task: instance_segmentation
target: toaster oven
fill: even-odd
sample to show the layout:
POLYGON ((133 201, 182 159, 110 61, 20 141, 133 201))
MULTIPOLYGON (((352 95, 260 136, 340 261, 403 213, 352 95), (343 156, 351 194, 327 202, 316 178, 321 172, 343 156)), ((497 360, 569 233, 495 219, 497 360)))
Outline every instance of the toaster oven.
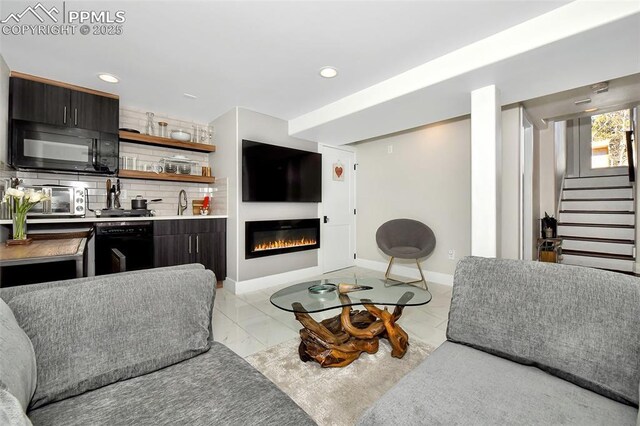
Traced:
POLYGON ((38 203, 29 210, 27 217, 55 216, 64 217, 84 217, 86 212, 86 200, 87 198, 86 189, 73 187, 46 185, 41 186, 27 186, 19 188, 21 189, 32 189, 35 191, 41 191, 49 197, 49 199, 38 203))

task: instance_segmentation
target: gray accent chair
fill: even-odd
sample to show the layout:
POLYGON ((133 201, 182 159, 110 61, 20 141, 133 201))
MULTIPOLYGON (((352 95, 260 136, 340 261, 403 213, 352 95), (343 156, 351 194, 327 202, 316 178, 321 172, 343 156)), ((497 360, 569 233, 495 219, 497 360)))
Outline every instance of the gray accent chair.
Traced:
POLYGON ((0 424, 5 425, 157 425, 161 424, 218 425, 254 424, 265 425, 314 425, 313 420, 284 393, 258 371, 221 343, 213 341, 212 317, 215 294, 215 275, 200 265, 174 267, 0 289, 0 342, 10 342, 0 345, 0 424))
POLYGON ((402 379, 359 419, 358 425, 421 424, 465 424, 484 425, 507 424, 530 425, 640 425, 638 410, 640 379, 640 278, 611 272, 556 264, 470 257, 460 261, 456 268, 446 341, 415 369, 402 379))
POLYGON ((423 283, 426 289, 428 289, 427 283, 420 265, 419 259, 426 257, 433 252, 436 244, 436 239, 432 230, 426 225, 418 221, 410 219, 395 219, 386 222, 379 227, 376 233, 376 242, 381 251, 390 257, 389 263, 385 275, 385 279, 407 284, 423 283), (407 282, 396 281, 390 278, 390 271, 395 258, 402 259, 414 259, 417 265, 422 280, 407 282))

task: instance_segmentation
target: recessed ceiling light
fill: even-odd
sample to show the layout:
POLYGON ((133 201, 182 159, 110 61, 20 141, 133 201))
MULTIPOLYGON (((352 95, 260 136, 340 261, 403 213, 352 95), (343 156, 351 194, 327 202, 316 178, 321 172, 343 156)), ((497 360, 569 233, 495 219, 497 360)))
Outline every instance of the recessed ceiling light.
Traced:
POLYGON ((184 96, 191 99, 197 99, 197 96, 192 94, 187 93, 183 93, 184 96))
POLYGON ((337 76, 338 72, 336 68, 329 66, 327 66, 320 69, 319 73, 322 77, 327 78, 333 78, 337 76))
POLYGON ((107 73, 100 73, 97 77, 104 81, 110 83, 117 83, 119 82, 119 78, 114 75, 107 73))
POLYGON ((584 110, 584 112, 593 112, 598 110, 598 108, 592 108, 584 110))

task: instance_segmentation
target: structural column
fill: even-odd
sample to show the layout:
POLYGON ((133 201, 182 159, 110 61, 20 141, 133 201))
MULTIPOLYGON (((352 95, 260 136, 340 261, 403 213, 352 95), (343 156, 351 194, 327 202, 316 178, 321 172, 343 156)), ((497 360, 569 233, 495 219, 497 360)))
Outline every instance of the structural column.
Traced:
POLYGON ((475 256, 490 257, 499 257, 500 224, 500 202, 499 191, 501 180, 501 107, 498 89, 492 85, 475 90, 471 92, 471 240, 471 254, 475 256))

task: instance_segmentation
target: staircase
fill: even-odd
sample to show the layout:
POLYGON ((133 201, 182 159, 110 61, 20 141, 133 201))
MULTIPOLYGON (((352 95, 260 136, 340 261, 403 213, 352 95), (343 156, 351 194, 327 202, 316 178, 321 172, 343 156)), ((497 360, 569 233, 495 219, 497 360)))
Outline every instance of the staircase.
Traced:
POLYGON ((634 273, 635 255, 635 224, 633 187, 626 176, 614 176, 565 178, 558 222, 558 236, 563 239, 562 263, 566 264, 598 268, 630 273, 634 273))

